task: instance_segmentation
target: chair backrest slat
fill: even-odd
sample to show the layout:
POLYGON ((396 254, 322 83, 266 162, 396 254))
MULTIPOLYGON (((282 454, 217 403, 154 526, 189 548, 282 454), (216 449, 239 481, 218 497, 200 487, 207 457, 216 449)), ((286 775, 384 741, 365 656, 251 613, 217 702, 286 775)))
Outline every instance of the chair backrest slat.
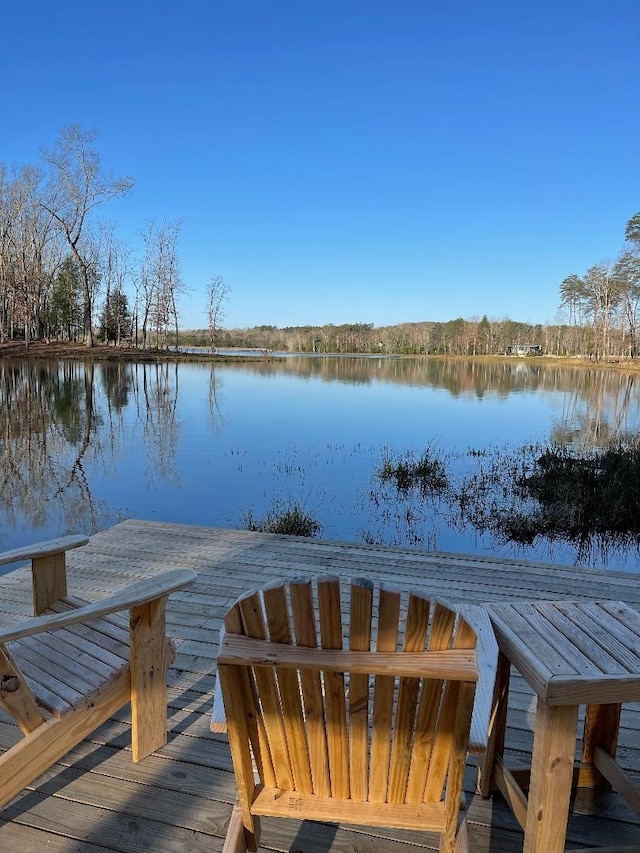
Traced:
MULTIPOLYGON (((399 680, 397 704, 389 776, 389 785, 387 800, 391 803, 403 803, 405 800, 415 727, 415 719, 421 679, 404 677, 399 680)), ((430 603, 426 597, 411 593, 409 597, 403 644, 403 650, 409 652, 420 652, 424 650, 428 626, 430 603)))
MULTIPOLYGON (((300 683, 304 709, 309 756, 314 794, 328 798, 331 794, 324 714, 323 694, 320 673, 316 671, 300 670, 300 683)), ((296 644, 308 648, 317 648, 317 630, 311 583, 308 579, 291 581, 290 592, 292 613, 296 644)))
MULTIPOLYGON (((391 749, 393 718, 393 709, 395 689, 395 676, 377 675, 374 684, 369 791, 369 801, 377 803, 386 803, 389 774, 389 758, 391 749)), ((383 652, 396 652, 398 645, 401 592, 384 585, 380 587, 379 600, 377 643, 377 650, 383 652)))
MULTIPOLYGON (((266 732, 262 716, 259 712, 259 702, 250 667, 235 667, 234 672, 238 694, 243 697, 248 735, 260 778, 269 786, 276 786, 276 780, 266 732)), ((240 610, 240 600, 224 616, 224 630, 230 634, 246 635, 240 610)), ((227 692, 223 689, 223 695, 227 692)))
MULTIPOLYGON (((457 808, 450 799, 459 798, 475 686, 473 669, 462 675, 454 666, 430 670, 428 656, 420 664, 421 677, 398 676, 392 660, 374 662, 378 653, 398 653, 401 638, 401 653, 442 652, 475 648, 476 636, 470 626, 449 608, 439 602, 432 610, 428 597, 410 592, 403 623, 401 591, 382 586, 374 603, 373 584, 365 578, 352 581, 347 627, 338 578, 327 577, 317 580, 315 602, 312 582, 306 579, 274 584, 241 597, 224 619, 227 632, 280 644, 332 651, 343 650, 347 635, 349 652, 370 653, 372 670, 383 674, 305 669, 296 656, 294 667, 284 665, 281 649, 245 657, 234 652, 230 636, 226 643, 227 655, 220 658, 224 690, 235 690, 234 709, 245 708, 246 722, 234 734, 235 743, 244 730, 264 785, 290 792, 356 802, 380 803, 380 808, 440 803, 451 818, 457 808), (244 665, 253 658, 255 665, 244 665)), ((234 762, 247 777, 246 755, 234 762)))
MULTIPOLYGON (((293 775, 289 757, 283 718, 280 706, 278 686, 273 669, 255 666, 253 675, 262 707, 262 717, 268 741, 268 746, 277 786, 286 790, 293 789, 293 775)), ((240 599, 238 603, 245 635, 258 639, 266 639, 267 635, 260 597, 257 591, 240 599)))
MULTIPOLYGON (((433 748, 425 785, 424 802, 435 802, 440 801, 454 751, 457 732, 456 725, 460 726, 460 706, 464 696, 463 686, 460 682, 448 681, 443 685, 441 708, 435 730, 433 748)), ((456 627, 457 631, 451 634, 450 647, 457 649, 475 648, 476 635, 468 624, 462 620, 458 620, 456 627)), ((443 606, 437 606, 445 614, 452 612, 443 606)), ((470 725, 470 711, 467 732, 470 725)))
MULTIPOLYGON (((443 681, 436 679, 424 679, 417 713, 413 747, 406 796, 406 802, 414 804, 422 803, 423 799, 431 755, 434 745, 436 725, 440 709, 442 697, 443 681)), ((432 622, 428 645, 429 651, 441 651, 450 648, 455 622, 455 613, 439 604, 435 604, 432 615, 432 622)))
MULTIPOLYGON (((351 799, 360 802, 366 802, 368 795, 368 774, 369 752, 368 734, 369 696, 369 675, 351 674, 349 681, 349 758, 351 799)), ((371 646, 371 634, 373 603, 373 583, 367 579, 356 579, 352 582, 351 589, 349 632, 349 646, 351 651, 369 651, 371 646)))
MULTIPOLYGON (((310 795, 313 791, 305 725, 302 709, 298 676, 296 670, 282 669, 274 674, 280 697, 284 726, 295 787, 302 793, 310 795)), ((288 607, 285 589, 281 583, 263 588, 263 599, 270 641, 291 645, 292 638, 288 607)))
MULTIPOLYGON (((350 796, 348 740, 344 675, 339 672, 324 672, 325 718, 332 797, 347 800, 350 796)), ((319 580, 317 585, 321 646, 325 649, 342 649, 343 645, 340 590, 338 577, 327 577, 319 580)))

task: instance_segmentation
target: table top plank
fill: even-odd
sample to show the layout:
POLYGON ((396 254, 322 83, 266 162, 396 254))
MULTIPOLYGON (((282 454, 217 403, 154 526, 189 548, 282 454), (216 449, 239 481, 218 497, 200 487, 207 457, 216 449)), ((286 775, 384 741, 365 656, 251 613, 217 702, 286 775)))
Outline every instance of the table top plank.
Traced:
POLYGON ((614 617, 617 622, 626 629, 625 636, 627 637, 628 647, 638 659, 640 665, 640 614, 623 601, 614 602, 612 601, 597 602, 602 610, 614 617))
POLYGON ((603 624, 602 607, 596 602, 577 602, 569 606, 559 602, 557 607, 574 623, 578 626, 591 641, 587 653, 591 655, 600 655, 602 649, 607 656, 616 661, 621 670, 616 669, 613 665, 603 669, 611 673, 620 671, 633 672, 637 670, 638 664, 638 654, 628 647, 633 636, 626 627, 616 621, 608 620, 603 624))
POLYGON ((569 655, 572 663, 580 673, 587 675, 590 671, 594 674, 602 673, 607 674, 625 674, 629 670, 607 651, 606 632, 593 624, 593 620, 579 617, 579 612, 573 604, 567 604, 561 603, 544 603, 539 606, 533 605, 561 634, 564 642, 560 650, 563 656, 569 655))
POLYGON ((520 605, 515 603, 514 608, 528 623, 553 649, 556 656, 565 662, 564 668, 558 667, 557 672, 563 675, 599 675, 601 671, 574 643, 569 636, 571 632, 566 618, 556 609, 554 601, 520 605))
POLYGON ((540 626, 535 619, 531 622, 528 616, 533 608, 531 603, 510 602, 506 604, 489 605, 488 609, 494 625, 496 617, 504 634, 513 642, 517 640, 523 643, 530 653, 534 653, 540 661, 543 669, 549 673, 550 677, 556 674, 577 674, 578 670, 570 665, 564 657, 557 652, 554 642, 550 642, 540 630, 540 626))
POLYGON ((568 672, 565 660, 553 660, 556 656, 552 647, 536 634, 535 630, 510 606, 498 605, 491 605, 487 607, 493 626, 499 648, 509 659, 539 696, 546 695, 549 682, 558 671, 568 672), (552 662, 561 666, 555 670, 550 669, 552 662))
POLYGON ((637 674, 617 675, 606 675, 602 674, 598 676, 584 676, 580 677, 562 676, 553 677, 546 686, 546 692, 543 698, 550 705, 593 704, 610 704, 640 701, 640 679, 637 674))
POLYGON ((551 705, 594 704, 640 701, 640 614, 623 602, 532 602, 493 603, 488 608, 499 646, 540 698, 551 705))

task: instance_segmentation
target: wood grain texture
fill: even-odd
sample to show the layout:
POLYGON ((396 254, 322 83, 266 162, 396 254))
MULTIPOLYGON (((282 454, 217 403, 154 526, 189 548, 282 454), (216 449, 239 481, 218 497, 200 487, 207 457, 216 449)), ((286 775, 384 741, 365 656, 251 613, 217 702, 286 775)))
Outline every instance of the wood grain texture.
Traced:
POLYGON ((0 703, 5 707, 18 723, 24 734, 29 734, 44 723, 44 718, 37 706, 35 698, 27 682, 15 661, 6 647, 0 645, 0 703))
POLYGON ((574 706, 562 707, 551 707, 543 703, 538 704, 532 760, 531 777, 526 820, 524 853, 547 853, 563 849, 566 835, 573 769, 578 708, 574 706))
MULTIPOLYGON (((321 542, 228 529, 135 520, 129 519, 92 537, 86 547, 67 553, 69 589, 85 599, 98 601, 134 582, 172 568, 197 569, 197 582, 170 597, 167 612, 168 632, 178 640, 178 655, 169 675, 169 741, 161 752, 134 766, 130 754, 130 727, 126 712, 121 712, 60 760, 33 791, 28 791, 4 811, 3 837, 8 849, 37 853, 46 848, 55 853, 105 853, 138 853, 142 850, 188 850, 192 853, 219 853, 236 794, 227 739, 209 732, 209 714, 213 697, 218 634, 224 613, 240 593, 276 579, 335 572, 345 582, 363 574, 400 591, 417 588, 454 602, 487 602, 535 599, 625 601, 637 610, 640 605, 638 575, 498 558, 494 555, 449 554, 354 543, 321 542)), ((406 853, 438 848, 437 835, 376 830, 373 835, 341 825, 265 821, 263 836, 267 849, 286 851, 300 847, 338 853, 365 847, 373 853, 406 853)), ((640 832, 619 796, 606 794, 603 803, 576 802, 577 816, 570 820, 571 847, 586 850, 600 844, 612 853, 639 848, 640 832)), ((474 794, 473 758, 465 776, 465 793, 470 804, 469 841, 471 853, 520 853, 524 839, 500 796, 485 801, 474 794)), ((532 692, 516 672, 511 681, 506 754, 510 761, 530 763, 532 692)), ((0 625, 7 626, 32 615, 31 570, 25 567, 2 578, 0 625)), ((617 758, 633 776, 640 765, 640 712, 624 706, 617 758)), ((0 742, 3 749, 20 735, 18 728, 0 720, 0 742)))
POLYGON ((164 745, 167 740, 167 652, 165 615, 166 595, 153 601, 132 607, 130 611, 131 651, 130 669, 132 732, 132 749, 134 763, 141 760, 164 745))
MULTIPOLYGON (((345 685, 345 679, 342 671, 330 670, 325 669, 323 673, 326 731, 332 797, 346 799, 350 797, 350 780, 345 685)), ((341 612, 341 601, 338 577, 322 577, 317 584, 320 637, 322 649, 333 653, 343 649, 343 634, 341 612)))
MULTIPOLYGON (((358 802, 366 802, 368 798, 369 758, 369 674, 359 674, 351 673, 349 680, 349 761, 351 798, 358 802)), ((349 629, 349 647, 351 651, 368 652, 371 646, 371 635, 373 608, 373 583, 367 579, 355 579, 351 583, 349 629)))
MULTIPOLYGON (((395 689, 395 675, 387 675, 377 674, 374 681, 374 689, 371 746, 369 798, 372 803, 386 803, 389 777, 389 762, 392 742, 393 708, 395 689)), ((377 654, 395 652, 398 646, 401 595, 400 591, 383 584, 380 586, 377 644, 377 654)))
POLYGON ((41 558, 65 552, 82 546, 88 543, 88 537, 73 534, 34 544, 34 545, 22 547, 0 553, 0 565, 5 565, 14 562, 41 558))

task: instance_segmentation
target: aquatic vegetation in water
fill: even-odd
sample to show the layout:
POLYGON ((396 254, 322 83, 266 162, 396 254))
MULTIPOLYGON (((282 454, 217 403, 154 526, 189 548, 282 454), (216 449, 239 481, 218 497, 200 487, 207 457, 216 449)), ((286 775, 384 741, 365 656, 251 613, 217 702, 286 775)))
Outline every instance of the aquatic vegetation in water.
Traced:
POLYGON ((570 537, 585 537, 594 533, 621 534, 640 534, 640 447, 618 444, 578 457, 566 448, 548 447, 536 460, 535 468, 516 482, 516 489, 525 497, 533 498, 537 504, 536 520, 545 535, 564 535, 570 537))
POLYGON ((383 457, 382 463, 376 474, 382 483, 392 482, 400 492, 406 492, 414 488, 418 488, 423 496, 428 494, 441 493, 449 486, 445 463, 435 455, 431 448, 427 448, 420 457, 415 457, 411 451, 395 459, 386 448, 383 457))
POLYGON ((268 512, 260 518, 255 517, 251 509, 246 512, 238 526, 243 529, 256 532, 266 532, 307 537, 317 537, 322 529, 322 524, 298 503, 294 502, 284 506, 276 501, 268 512))
POLYGON ((555 543, 563 543, 574 549, 577 560, 605 558, 616 550, 640 547, 640 447, 637 442, 629 441, 609 445, 603 448, 575 448, 553 443, 530 443, 517 448, 498 447, 439 457, 429 448, 421 459, 410 453, 394 458, 385 450, 382 463, 374 474, 369 500, 376 517, 376 532, 367 531, 367 540, 383 542, 387 539, 425 547, 434 540, 433 530, 438 518, 452 529, 489 537, 496 547, 511 545, 522 548, 544 542, 550 547, 555 543))

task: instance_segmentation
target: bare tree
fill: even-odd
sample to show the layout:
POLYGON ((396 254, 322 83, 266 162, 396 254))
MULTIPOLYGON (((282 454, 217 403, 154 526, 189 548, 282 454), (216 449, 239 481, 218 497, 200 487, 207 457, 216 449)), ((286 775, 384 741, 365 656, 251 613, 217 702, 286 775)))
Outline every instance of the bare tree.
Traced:
POLYGON ((50 180, 42 200, 42 206, 53 218, 68 244, 69 248, 81 271, 83 290, 84 329, 87 346, 92 347, 94 343, 93 328, 93 298, 96 281, 95 260, 92 255, 87 238, 90 227, 90 217, 94 210, 114 198, 126 194, 135 185, 130 177, 115 178, 105 174, 102 168, 99 155, 93 146, 97 135, 95 131, 85 130, 76 124, 63 128, 53 149, 44 152, 44 158, 51 170, 50 180))
POLYGON ((132 249, 125 241, 117 239, 115 235, 115 227, 113 223, 101 223, 100 228, 101 239, 100 264, 100 274, 105 290, 104 316, 109 315, 110 323, 104 324, 104 331, 109 331, 106 340, 114 339, 116 346, 120 345, 121 338, 130 336, 131 332, 126 291, 126 285, 130 278, 131 272, 131 259, 132 249))
POLYGON ((622 251, 615 264, 613 274, 618 283, 621 301, 621 315, 622 325, 627 327, 630 339, 629 354, 632 358, 637 358, 637 338, 638 308, 640 304, 640 251, 635 248, 631 250, 626 249, 622 251))
POLYGON ((143 346, 147 348, 149 341, 149 325, 156 331, 156 345, 160 345, 161 339, 166 345, 169 326, 173 323, 177 345, 178 335, 178 320, 177 295, 184 290, 180 269, 177 247, 181 226, 179 221, 166 220, 161 227, 153 221, 148 222, 142 236, 145 246, 145 253, 137 280, 136 293, 136 307, 142 316, 142 332, 143 346))
POLYGON ((596 361, 609 357, 610 351, 610 330, 614 310, 618 307, 620 300, 620 282, 613 276, 609 261, 592 266, 585 274, 583 279, 586 291, 594 332, 594 353, 596 361))
POLYGON ((2 223, 0 227, 3 259, 0 263, 2 272, 3 320, 3 335, 6 330, 7 322, 24 330, 25 343, 28 348, 32 336, 41 335, 44 323, 44 315, 49 289, 55 269, 60 260, 59 246, 56 242, 51 216, 40 205, 40 195, 42 176, 40 170, 31 166, 25 166, 15 173, 12 180, 4 184, 2 223))
POLYGON ((220 326, 225 317, 226 311, 226 304, 229 297, 230 289, 224 279, 221 275, 214 275, 209 283, 207 287, 207 307, 208 325, 210 336, 211 347, 214 352, 217 352, 218 346, 218 337, 220 326))

